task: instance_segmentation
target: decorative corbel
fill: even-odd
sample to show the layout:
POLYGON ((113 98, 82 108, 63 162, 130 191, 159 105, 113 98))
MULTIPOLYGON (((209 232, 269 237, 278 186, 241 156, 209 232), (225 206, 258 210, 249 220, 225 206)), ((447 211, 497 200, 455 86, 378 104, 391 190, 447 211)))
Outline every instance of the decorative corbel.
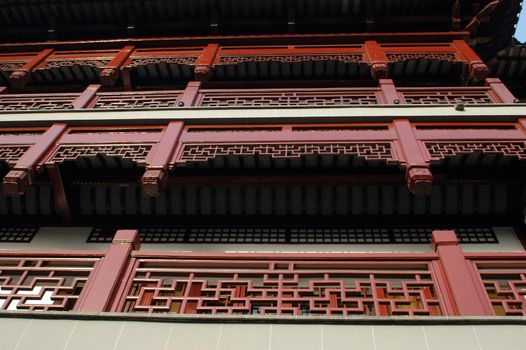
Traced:
POLYGON ((489 69, 487 66, 467 43, 463 40, 454 40, 453 43, 457 49, 459 53, 463 56, 465 60, 468 65, 468 74, 471 79, 478 81, 485 79, 489 74, 489 69))
POLYGON ((169 123, 162 135, 161 139, 157 145, 148 156, 146 161, 148 165, 147 164, 146 170, 141 179, 142 188, 145 195, 151 197, 157 197, 166 187, 169 175, 169 164, 177 145, 184 126, 183 121, 174 121, 169 123))
POLYGON ((49 150, 66 129, 67 124, 63 123, 55 123, 43 134, 39 138, 37 142, 26 151, 4 178, 2 185, 3 191, 6 196, 19 196, 24 194, 31 185, 36 175, 35 172, 35 167, 42 158, 49 150))
POLYGON ((202 54, 197 60, 196 65, 194 69, 195 79, 203 82, 207 81, 210 77, 212 72, 212 68, 214 63, 219 46, 218 44, 208 44, 204 49, 202 54))
POLYGON ((134 46, 124 46, 117 54, 100 73, 101 81, 102 85, 107 86, 112 86, 120 76, 121 69, 122 67, 133 52, 135 48, 134 46))
POLYGON ((387 78, 388 72, 388 61, 387 57, 381 48, 379 44, 375 41, 366 41, 364 45, 366 57, 366 61, 370 64, 372 77, 375 79, 380 79, 387 78))
POLYGON ((54 52, 52 49, 44 49, 39 53, 18 69, 12 72, 9 77, 9 81, 14 88, 21 88, 25 86, 30 80, 32 76, 33 71, 54 52))
POLYGON ((398 142, 399 152, 403 157, 403 167, 405 167, 407 186, 410 192, 416 195, 423 196, 431 195, 433 176, 425 157, 422 153, 418 142, 413 132, 410 122, 406 119, 398 119, 393 121, 393 125, 398 137, 398 142))

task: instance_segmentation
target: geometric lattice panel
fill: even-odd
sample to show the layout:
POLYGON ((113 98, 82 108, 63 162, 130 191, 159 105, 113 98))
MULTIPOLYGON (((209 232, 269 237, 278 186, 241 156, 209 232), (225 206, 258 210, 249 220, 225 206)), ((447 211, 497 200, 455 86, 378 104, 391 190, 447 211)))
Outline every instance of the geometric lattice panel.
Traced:
POLYGON ((0 227, 0 242, 17 243, 29 243, 34 237, 39 227, 0 227))
MULTIPOLYGON (((384 227, 297 227, 221 227, 151 227, 138 229, 142 243, 179 243, 202 244, 394 244, 398 243, 413 244, 430 244, 432 231, 438 229, 429 227, 402 227, 398 228, 384 227)), ((492 227, 479 227, 477 228, 460 228, 454 229, 461 243, 499 243, 492 227)), ((110 243, 117 229, 109 227, 94 227, 87 241, 91 243, 110 243)))

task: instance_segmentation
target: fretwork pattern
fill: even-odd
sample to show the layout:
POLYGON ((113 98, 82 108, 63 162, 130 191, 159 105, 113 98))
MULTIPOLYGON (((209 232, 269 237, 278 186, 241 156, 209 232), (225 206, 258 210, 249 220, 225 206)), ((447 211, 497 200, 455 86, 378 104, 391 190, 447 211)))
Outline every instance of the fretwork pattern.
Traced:
POLYGON ((487 143, 426 143, 426 146, 431 157, 431 161, 436 162, 448 157, 453 157, 458 155, 469 154, 479 152, 485 154, 500 154, 507 157, 514 157, 520 160, 526 159, 526 145, 522 142, 495 142, 493 143, 489 142, 487 143))
POLYGON ((497 316, 520 315, 526 315, 526 265, 523 261, 519 262, 513 261, 473 261, 474 264, 479 273, 492 306, 497 316))
POLYGON ((443 91, 403 91, 402 89, 405 103, 412 104, 454 104, 458 102, 462 102, 470 104, 485 103, 495 103, 494 99, 493 99, 486 89, 486 91, 443 91))
POLYGON ((0 145, 0 161, 2 161, 10 165, 16 163, 16 161, 20 159, 22 156, 30 147, 29 145, 0 145))
POLYGON ((186 144, 180 156, 179 162, 205 162, 218 157, 239 156, 268 156, 272 158, 297 158, 309 155, 349 155, 363 158, 366 160, 381 160, 390 162, 394 160, 391 144, 387 143, 337 143, 331 144, 305 143, 285 144, 282 143, 278 144, 208 144, 204 145, 198 144, 186 144))
POLYGON ((72 160, 83 157, 93 157, 99 154, 105 155, 109 157, 119 157, 123 159, 129 159, 140 164, 144 163, 146 156, 153 146, 150 144, 88 144, 84 145, 63 145, 59 147, 49 162, 50 163, 59 163, 72 160))
POLYGON ((0 310, 19 311, 23 310, 40 311, 63 311, 72 310, 94 266, 99 259, 76 257, 69 258, 7 257, 0 257, 0 310))
POLYGON ((293 315, 415 315, 442 315, 443 311, 428 262, 356 262, 334 261, 330 262, 310 261, 216 261, 207 261, 206 267, 199 261, 168 259, 137 259, 133 278, 123 305, 123 312, 165 312, 199 314, 262 314, 293 315))
POLYGON ((177 102, 182 93, 179 92, 144 93, 108 93, 100 94, 92 108, 108 109, 148 108, 168 108, 177 107, 177 102))
POLYGON ((219 63, 223 65, 234 65, 249 62, 273 62, 288 63, 314 61, 339 61, 345 63, 360 63, 364 61, 362 55, 355 55, 335 54, 333 55, 259 55, 249 56, 221 55, 219 58, 219 63))

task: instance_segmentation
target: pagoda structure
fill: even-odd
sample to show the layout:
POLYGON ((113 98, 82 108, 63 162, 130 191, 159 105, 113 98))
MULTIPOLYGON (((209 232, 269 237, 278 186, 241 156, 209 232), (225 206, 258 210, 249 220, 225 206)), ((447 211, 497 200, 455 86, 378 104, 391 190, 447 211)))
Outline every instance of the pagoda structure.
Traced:
POLYGON ((510 0, 0 0, 0 349, 274 349, 512 349, 526 349, 526 47, 512 38, 522 1, 510 0))

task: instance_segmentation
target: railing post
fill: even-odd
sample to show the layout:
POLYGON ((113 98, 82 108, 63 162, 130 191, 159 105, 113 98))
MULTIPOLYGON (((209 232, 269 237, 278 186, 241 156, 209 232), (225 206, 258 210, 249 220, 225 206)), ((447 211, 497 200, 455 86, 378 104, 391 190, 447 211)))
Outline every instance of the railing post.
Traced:
POLYGON ((497 96, 501 103, 517 103, 518 99, 514 96, 499 78, 486 78, 486 85, 491 88, 493 94, 497 96))
POLYGON ((384 104, 400 104, 400 97, 392 79, 380 79, 379 82, 379 86, 381 90, 381 100, 380 102, 384 104))
POLYGON ((446 290, 456 309, 458 316, 493 316, 494 313, 488 300, 483 297, 484 293, 483 286, 478 283, 470 271, 468 264, 460 247, 459 242, 454 231, 433 231, 432 236, 432 248, 438 255, 440 264, 439 265, 447 283, 446 290))
POLYGON ((74 109, 83 109, 89 107, 89 106, 92 102, 101 86, 100 84, 90 84, 72 103, 74 109))
POLYGON ((139 235, 137 230, 118 230, 113 239, 112 243, 104 257, 99 262, 91 274, 87 284, 83 290, 75 307, 75 311, 92 312, 100 312, 109 311, 117 290, 120 286, 126 270, 131 261, 130 259, 132 251, 140 249, 140 242, 139 235))
POLYGON ((196 102, 200 87, 201 87, 201 82, 199 81, 189 81, 181 97, 180 98, 178 103, 179 107, 189 107, 194 106, 195 102, 196 102))

